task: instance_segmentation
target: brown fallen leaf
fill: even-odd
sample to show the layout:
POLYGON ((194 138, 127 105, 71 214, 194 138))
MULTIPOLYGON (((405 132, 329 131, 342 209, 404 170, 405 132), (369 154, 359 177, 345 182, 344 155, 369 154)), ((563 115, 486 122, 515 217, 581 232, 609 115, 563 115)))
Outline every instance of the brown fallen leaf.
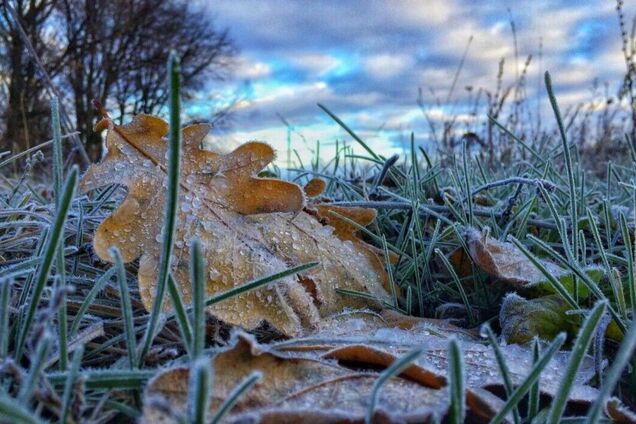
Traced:
MULTIPOLYGON (((358 308, 370 305, 368 300, 336 294, 336 287, 368 293, 381 302, 390 299, 385 290, 386 274, 373 250, 362 242, 332 226, 324 225, 311 215, 302 211, 305 204, 304 195, 300 187, 290 182, 254 176, 275 158, 270 145, 258 142, 247 143, 224 155, 201 149, 201 144, 209 129, 209 125, 197 124, 182 129, 183 140, 178 222, 171 270, 179 285, 185 302, 191 302, 188 261, 190 240, 196 236, 200 241, 208 267, 207 295, 212 295, 258 277, 314 260, 320 261, 320 266, 297 277, 289 277, 271 286, 243 294, 211 307, 210 311, 221 320, 250 329, 266 320, 286 335, 299 335, 305 329, 315 327, 322 316, 338 312, 347 307, 358 308)), ((108 184, 116 183, 126 187, 129 193, 119 207, 97 229, 93 241, 96 253, 104 260, 110 261, 108 250, 112 245, 118 247, 126 263, 140 257, 138 277, 141 297, 147 310, 152 304, 159 260, 166 184, 167 122, 153 116, 138 115, 127 125, 117 126, 106 116, 97 124, 96 129, 108 129, 106 140, 107 154, 101 162, 90 167, 80 183, 83 192, 108 184)), ((171 308, 167 298, 163 308, 171 308)))
MULTIPOLYGON (((414 380, 431 387, 436 387, 431 381, 439 383, 446 378, 448 338, 453 336, 459 339, 464 357, 467 389, 485 389, 499 393, 504 390, 499 368, 492 348, 483 343, 476 335, 438 320, 422 319, 420 323, 414 323, 410 328, 390 327, 382 316, 360 312, 323 319, 316 333, 308 337, 279 342, 272 345, 272 349, 306 357, 329 358, 337 359, 341 366, 352 362, 358 365, 366 363, 372 368, 390 363, 417 346, 424 346, 424 352, 408 369, 414 380)), ((517 345, 502 345, 501 350, 509 368, 513 384, 520 384, 530 371, 532 364, 532 353, 529 348, 517 345)), ((594 375, 593 358, 586 357, 576 378, 569 401, 587 404, 595 399, 598 390, 586 384, 594 375)), ((544 395, 553 396, 557 391, 569 357, 569 352, 558 352, 548 365, 541 378, 540 389, 544 395)))
POLYGON ((325 181, 319 178, 312 178, 303 188, 304 192, 306 196, 311 197, 315 197, 321 194, 325 190, 326 186, 325 181))
POLYGON ((606 403, 606 412, 609 417, 617 423, 624 424, 636 424, 636 414, 628 408, 617 398, 610 398, 606 403))
MULTIPOLYGON (((217 410, 236 385, 256 369, 262 371, 262 378, 247 392, 242 396, 224 421, 229 422, 291 423, 300 421, 315 423, 363 422, 368 409, 372 388, 379 375, 374 371, 356 371, 341 367, 333 362, 312 358, 301 358, 270 349, 256 343, 253 337, 244 333, 235 333, 231 347, 212 358, 212 366, 215 371, 210 414, 217 410)), ((436 390, 406 379, 395 377, 388 380, 383 386, 375 408, 374 422, 428 422, 434 417, 440 419, 448 408, 447 390, 436 390)), ((184 414, 186 410, 189 370, 185 366, 161 372, 147 384, 144 397, 148 400, 161 395, 174 415, 184 414)), ((154 407, 152 402, 145 402, 143 419, 144 423, 173 422, 163 409, 154 407)))
MULTIPOLYGON (((490 237, 487 231, 481 232, 472 228, 467 230, 466 237, 471 256, 474 262, 487 273, 502 280, 506 281, 519 288, 530 286, 546 280, 545 276, 514 244, 507 242, 501 242, 490 237)), ((557 277, 567 274, 566 270, 554 263, 544 260, 540 261, 552 275, 557 277)))
MULTIPOLYGON (((307 422, 362 422, 368 407, 372 387, 380 372, 415 347, 423 348, 423 353, 397 377, 391 378, 381 390, 375 418, 379 422, 426 422, 444 417, 449 406, 447 381, 448 363, 448 336, 456 334, 450 324, 437 328, 435 320, 423 320, 407 329, 387 326, 383 316, 367 311, 359 311, 326 318, 321 322, 319 330, 312 336, 259 346, 251 335, 235 333, 231 347, 211 359, 215 371, 210 412, 217 410, 235 386, 255 370, 260 370, 264 376, 239 401, 225 422, 295 422, 300 419, 307 422)), ((469 417, 484 420, 492 418, 504 404, 502 378, 492 349, 470 335, 462 334, 460 341, 464 359, 466 382, 466 399, 469 417)), ((180 367, 163 371, 147 384, 145 399, 162 396, 174 412, 185 413, 187 401, 188 367, 180 367)), ((594 375, 593 359, 586 357, 575 379, 568 402, 579 408, 588 406, 598 397, 598 390, 586 384, 594 375)), ((507 345, 500 348, 509 368, 512 385, 519 385, 529 373, 533 363, 530 349, 516 345, 507 345)), ((558 352, 547 366, 540 381, 540 389, 544 399, 555 395, 567 367, 570 352, 558 352)), ((145 402, 144 422, 156 422, 160 418, 167 419, 166 415, 151 402, 145 402)))

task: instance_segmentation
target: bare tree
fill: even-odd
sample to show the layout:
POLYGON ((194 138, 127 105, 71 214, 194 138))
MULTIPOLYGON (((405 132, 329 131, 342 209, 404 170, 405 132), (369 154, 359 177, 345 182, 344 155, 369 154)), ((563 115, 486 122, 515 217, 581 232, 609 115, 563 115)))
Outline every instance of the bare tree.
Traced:
POLYGON ((36 65, 32 60, 16 21, 9 11, 9 7, 12 6, 24 32, 28 36, 35 51, 43 60, 50 75, 57 75, 61 69, 61 63, 53 44, 55 39, 54 33, 50 32, 47 24, 50 20, 55 8, 55 1, 47 0, 17 0, 12 2, 3 1, 0 7, 0 49, 2 53, 0 61, 0 70, 6 89, 6 100, 2 111, 3 121, 3 148, 16 151, 28 148, 31 144, 42 140, 49 133, 48 118, 48 103, 43 100, 44 80, 36 65))
MULTIPOLYGON (((77 129, 81 132, 91 159, 96 160, 101 156, 101 137, 91 129, 98 117, 92 106, 92 99, 99 99, 110 108, 119 111, 120 119, 135 113, 155 113, 165 105, 167 98, 166 61, 171 50, 175 50, 181 59, 183 92, 186 96, 201 88, 206 81, 227 77, 236 50, 226 31, 217 29, 211 16, 203 7, 183 0, 32 0, 31 4, 40 4, 45 11, 39 13, 39 19, 27 33, 30 37, 38 35, 39 54, 43 55, 63 95, 65 104, 74 112, 77 129)), ((3 140, 20 140, 9 128, 16 123, 8 119, 23 110, 10 102, 4 117, 7 127, 3 140)), ((34 98, 41 97, 42 84, 13 90, 29 93, 34 98)), ((3 64, 3 68, 11 71, 29 61, 23 57, 21 62, 3 64)), ((12 25, 9 16, 4 16, 8 28, 12 25)), ((13 38, 3 39, 3 49, 13 38)), ((24 143, 20 142, 18 147, 25 148, 24 143)), ((48 124, 48 119, 40 119, 48 124)))

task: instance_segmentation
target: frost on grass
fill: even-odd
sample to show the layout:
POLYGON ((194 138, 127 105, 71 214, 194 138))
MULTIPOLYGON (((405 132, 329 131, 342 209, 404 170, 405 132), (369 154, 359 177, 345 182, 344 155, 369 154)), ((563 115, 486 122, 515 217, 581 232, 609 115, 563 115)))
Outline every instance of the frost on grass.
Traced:
MULTIPOLYGON (((336 294, 335 288, 341 288, 369 294, 380 301, 389 299, 384 286, 387 282, 382 263, 373 249, 353 236, 353 231, 344 225, 338 226, 339 218, 317 219, 317 213, 305 213, 305 195, 298 185, 283 180, 254 177, 275 158, 273 149, 265 143, 250 142, 225 155, 201 149, 201 142, 209 130, 209 125, 198 124, 183 128, 178 222, 171 268, 186 303, 191 302, 191 285, 189 281, 189 245, 194 236, 200 240, 208 268, 207 295, 213 295, 258 277, 282 271, 292 266, 316 260, 320 261, 320 266, 303 274, 285 279, 273 285, 239 295, 209 309, 220 320, 250 329, 266 320, 286 335, 297 335, 317 325, 321 317, 351 307, 368 307, 369 300, 336 294)), ((116 183, 127 187, 128 193, 122 204, 97 229, 93 242, 97 254, 104 260, 110 260, 108 249, 112 246, 118 247, 125 263, 140 258, 138 278, 141 296, 146 309, 150 309, 155 291, 161 247, 167 179, 166 168, 168 124, 154 116, 140 115, 127 125, 117 126, 108 118, 97 124, 98 129, 107 129, 107 155, 100 163, 92 166, 83 177, 81 187, 84 192, 108 184, 116 183)), ((352 220, 366 224, 375 217, 366 212, 361 217, 342 209, 342 215, 353 215, 352 220)), ((171 307, 167 299, 163 308, 171 307)), ((318 187, 309 191, 320 193, 318 187)))

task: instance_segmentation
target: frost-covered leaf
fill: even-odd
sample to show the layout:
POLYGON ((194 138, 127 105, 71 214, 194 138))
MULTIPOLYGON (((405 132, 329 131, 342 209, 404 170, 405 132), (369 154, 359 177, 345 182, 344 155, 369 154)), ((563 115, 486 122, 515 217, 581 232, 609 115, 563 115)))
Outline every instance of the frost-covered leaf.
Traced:
MULTIPOLYGON (((256 369, 262 371, 262 378, 246 393, 241 397, 225 421, 230 422, 299 422, 320 422, 331 423, 347 421, 362 422, 367 412, 373 386, 378 377, 378 372, 365 370, 355 371, 339 366, 334 362, 311 358, 296 357, 258 345, 252 337, 244 333, 236 333, 231 347, 211 359, 215 371, 210 410, 211 414, 218 408, 238 383, 256 369)), ((427 422, 434 416, 441 419, 448 405, 446 391, 429 388, 408 379, 394 377, 383 385, 377 404, 374 418, 382 422, 427 422)), ((181 367, 163 371, 150 381, 145 391, 145 399, 161 396, 168 403, 170 411, 176 415, 186 413, 189 368, 181 367)), ((162 409, 153 407, 151 402, 146 402, 144 409, 144 423, 172 422, 162 409)))
MULTIPOLYGON (((326 318, 320 324, 318 331, 311 336, 264 345, 257 344, 252 337, 243 333, 235 334, 231 347, 212 358, 214 373, 213 397, 211 411, 215 411, 237 384, 255 370, 261 370, 263 377, 239 402, 227 418, 227 422, 294 422, 302 417, 304 422, 324 422, 363 421, 371 396, 371 389, 380 372, 415 347, 423 348, 423 353, 397 377, 393 378, 382 388, 375 419, 385 422, 425 422, 445 416, 449 405, 447 378, 448 366, 448 339, 451 334, 459 338, 464 358, 469 416, 488 420, 498 412, 504 403, 502 378, 492 349, 475 336, 438 320, 412 319, 404 320, 394 313, 379 315, 369 311, 357 311, 326 318), (402 323, 393 327, 389 322, 402 323)), ((150 381, 145 392, 145 398, 164 397, 171 411, 185 412, 187 397, 188 367, 180 367, 163 371, 150 381)), ((514 386, 520 384, 530 372, 533 362, 531 349, 517 345, 500 346, 514 386)), ((598 391, 586 383, 594 376, 593 360, 586 357, 576 378, 568 401, 584 408, 598 396, 598 391)), ((559 352, 549 363, 540 380, 540 389, 545 401, 556 393, 567 366, 570 352, 559 352)), ((150 402, 145 402, 144 415, 147 422, 156 422, 163 413, 150 402)))
MULTIPOLYGON (((179 285, 185 302, 191 302, 189 275, 190 240, 196 236, 200 241, 208 267, 207 295, 213 295, 260 276, 281 271, 292 266, 316 260, 322 265, 299 276, 287 278, 272 286, 243 294, 211 307, 211 312, 221 320, 250 329, 266 320, 286 335, 296 335, 316 326, 322 316, 338 312, 347 307, 359 308, 369 305, 369 300, 336 294, 335 287, 368 293, 380 301, 389 299, 384 287, 387 278, 381 261, 370 246, 304 212, 305 200, 303 190, 294 183, 254 176, 274 159, 274 151, 269 145, 257 142, 246 143, 229 154, 221 154, 201 149, 201 144, 209 129, 208 125, 198 124, 183 128, 183 139, 178 222, 171 270, 179 285)), ((108 151, 104 159, 86 172, 81 184, 84 192, 108 184, 116 183, 127 187, 128 193, 122 204, 100 226, 94 236, 93 245, 100 258, 110 260, 108 249, 112 246, 118 247, 125 263, 140 258, 138 278, 141 296, 147 310, 152 305, 161 247, 166 185, 167 122, 155 117, 139 114, 130 124, 118 126, 106 117, 97 125, 98 129, 109 128, 106 140, 108 151)), ((171 307, 167 299, 163 308, 171 307)))
POLYGON ((307 197, 315 197, 321 194, 325 190, 326 186, 325 181, 319 178, 312 178, 303 188, 304 191, 307 197))
POLYGON ((624 424, 636 424, 636 414, 628 408, 617 398, 609 398, 606 404, 606 413, 614 422, 624 424))
POLYGON ((500 310, 499 319, 502 330, 502 337, 509 343, 525 344, 529 342, 536 336, 545 340, 552 340, 560 332, 565 331, 572 335, 577 332, 580 321, 580 316, 566 314, 570 307, 559 295, 551 295, 528 300, 514 293, 510 293, 504 299, 500 310))
MULTIPOLYGON (((323 320, 317 332, 313 336, 276 343, 271 348, 307 357, 328 358, 337 359, 341 364, 365 362, 374 367, 383 366, 392 359, 398 358, 417 346, 424 346, 424 353, 410 366, 410 372, 414 375, 436 376, 445 380, 447 373, 448 338, 452 335, 458 338, 464 355, 467 388, 503 389, 503 384, 493 349, 474 334, 438 320, 422 319, 412 318, 412 326, 392 327, 384 317, 359 312, 323 320)), ((513 384, 520 384, 528 374, 532 366, 532 352, 528 347, 511 344, 500 347, 509 368, 513 384)), ((555 394, 569 358, 569 352, 558 352, 548 365, 541 379, 540 388, 543 394, 550 396, 555 394)), ((588 403, 595 398, 597 390, 585 384, 594 376, 593 360, 589 357, 584 360, 570 399, 588 403)))
MULTIPOLYGON (((501 242, 490 237, 486 231, 480 232, 475 229, 469 229, 466 235, 467 241, 473 261, 488 274, 505 281, 517 287, 525 287, 537 284, 546 280, 545 276, 514 244, 507 242, 501 242)), ((567 273, 563 268, 549 261, 544 260, 540 261, 553 276, 558 277, 567 273)))

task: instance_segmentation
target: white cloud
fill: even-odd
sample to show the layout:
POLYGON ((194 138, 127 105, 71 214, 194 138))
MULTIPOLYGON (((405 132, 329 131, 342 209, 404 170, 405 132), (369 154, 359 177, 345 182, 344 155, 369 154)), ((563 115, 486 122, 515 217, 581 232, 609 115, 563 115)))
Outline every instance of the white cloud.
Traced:
POLYGON ((379 79, 385 79, 398 77, 408 70, 413 68, 414 63, 414 59, 412 56, 403 54, 393 54, 383 53, 385 54, 372 55, 366 58, 363 63, 365 71, 373 77, 379 79))
MULTIPOLYGON (((440 100, 445 100, 469 37, 474 37, 452 99, 466 100, 465 86, 473 86, 473 95, 480 87, 495 92, 499 60, 505 58, 503 81, 505 87, 511 84, 528 55, 533 55, 527 78, 527 94, 533 97, 539 90, 545 100, 545 90, 541 82, 543 71, 551 70, 560 103, 565 107, 591 98, 591 87, 594 79, 611 82, 614 92, 624 71, 614 3, 603 0, 583 2, 536 0, 531 2, 448 0, 327 0, 320 2, 305 0, 281 3, 273 0, 217 0, 212 7, 218 14, 220 24, 228 24, 242 51, 237 78, 253 80, 255 97, 241 104, 237 125, 242 131, 242 137, 248 134, 257 136, 261 128, 274 138, 284 135, 284 130, 276 115, 276 111, 298 126, 308 127, 307 138, 318 137, 324 140, 339 133, 317 126, 324 116, 316 106, 318 102, 324 103, 359 130, 373 137, 374 130, 381 126, 395 133, 408 128, 427 129, 415 102, 418 87, 435 89, 440 100), (515 43, 509 21, 508 6, 515 24, 519 61, 515 63, 515 43), (287 62, 294 69, 287 75, 278 68, 287 62)), ((426 91, 426 101, 436 119, 447 119, 448 109, 435 108, 435 97, 426 91)), ((456 110, 464 122, 473 119, 461 104, 456 110)), ((636 1, 625 7, 628 20, 636 13, 636 1)), ((544 100, 543 109, 550 115, 549 106, 544 100)))
POLYGON ((341 60, 331 55, 318 53, 301 53, 303 52, 290 55, 289 61, 292 65, 309 72, 318 77, 322 76, 341 65, 341 60))
POLYGON ((271 74, 271 67, 267 64, 263 62, 249 60, 248 56, 242 55, 238 58, 238 62, 234 71, 234 77, 240 80, 254 80, 268 78, 271 74))

